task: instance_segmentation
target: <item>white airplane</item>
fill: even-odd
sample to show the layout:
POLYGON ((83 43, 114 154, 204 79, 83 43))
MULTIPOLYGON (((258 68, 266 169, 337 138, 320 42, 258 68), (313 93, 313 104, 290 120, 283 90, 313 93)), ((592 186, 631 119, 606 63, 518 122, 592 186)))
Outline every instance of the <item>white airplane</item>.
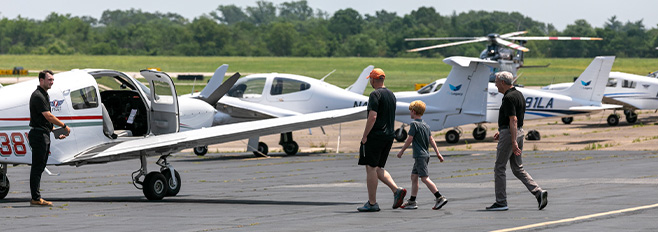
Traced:
MULTIPOLYGON (((635 110, 653 110, 658 109, 658 79, 647 76, 643 76, 620 72, 610 72, 609 78, 604 93, 603 102, 612 104, 623 105, 625 118, 628 123, 636 123, 638 115, 635 112, 635 110)), ((550 91, 555 91, 567 88, 575 83, 560 83, 542 87, 543 90, 550 91)), ((619 121, 619 117, 615 112, 608 117, 607 121, 609 125, 617 125, 619 121)), ((569 124, 572 119, 563 117, 562 122, 569 124)))
MULTIPOLYGON (((607 109, 613 109, 622 107, 618 105, 602 104, 601 101, 607 78, 614 61, 614 57, 596 57, 583 73, 576 79, 578 84, 558 92, 550 92, 517 87, 523 94, 526 99, 526 112, 523 120, 530 120, 551 117, 561 117, 568 115, 587 114, 607 109)), ((486 129, 482 124, 488 122, 497 122, 499 108, 502 103, 502 96, 504 95, 499 93, 494 83, 488 83, 487 114, 486 120, 476 120, 464 121, 461 125, 473 123, 478 124, 473 133, 473 137, 478 140, 483 140, 486 136, 486 129)), ((395 93, 398 101, 405 101, 429 94, 435 91, 440 91, 445 84, 445 79, 440 79, 414 92, 415 91, 395 93)), ((448 143, 457 143, 462 133, 460 128, 456 128, 447 132, 445 136, 448 143)), ((406 139, 406 132, 403 127, 397 130, 396 137, 398 141, 406 139)), ((458 89, 460 86, 449 85, 450 89, 458 89)))
MULTIPOLYGON (((261 74, 254 74, 240 79, 217 104, 218 113, 215 118, 215 123, 227 123, 303 114, 328 110, 366 106, 369 98, 363 95, 368 76, 373 67, 369 66, 361 74, 358 80, 349 89, 342 89, 318 79, 296 75, 275 73, 261 74)), ((436 119, 426 121, 433 128, 441 129, 459 124, 466 120, 477 120, 484 121, 486 105, 486 88, 490 67, 497 67, 498 62, 464 57, 451 57, 444 59, 444 62, 453 66, 447 81, 455 86, 461 86, 456 90, 443 90, 429 95, 403 101, 398 100, 396 119, 403 122, 410 122, 408 106, 412 100, 422 100, 426 102, 427 108, 425 115, 430 115, 436 119)), ((292 140, 292 133, 282 133, 280 143, 287 154, 294 154, 297 150, 297 143, 292 140)), ((267 153, 267 145, 262 142, 258 142, 258 136, 249 139, 248 150, 255 148, 262 153, 267 153)))
MULTIPOLYGON (((292 130, 337 123, 365 118, 365 107, 241 123, 211 127, 216 111, 212 105, 229 89, 226 85, 211 88, 217 91, 206 91, 209 95, 195 96, 199 99, 177 97, 173 80, 165 73, 148 70, 140 71, 147 80, 150 87, 145 86, 133 78, 121 72, 108 70, 74 70, 55 74, 55 83, 49 91, 53 114, 73 129, 69 137, 58 141, 51 136, 51 152, 47 165, 66 165, 77 166, 131 159, 140 159, 141 167, 131 175, 135 187, 141 186, 144 194, 149 200, 159 200, 166 196, 175 196, 181 188, 180 175, 167 160, 170 155, 183 149, 249 138, 254 135, 274 134, 292 130), (160 167, 159 171, 147 172, 146 156, 161 156, 156 163, 160 167)), ((26 106, 32 93, 38 84, 38 78, 4 87, 0 89, 0 130, 0 200, 9 192, 10 183, 7 174, 7 165, 31 164, 32 156, 27 136, 29 129, 29 108, 26 106)), ((229 85, 240 76, 237 72, 226 84, 229 85)))

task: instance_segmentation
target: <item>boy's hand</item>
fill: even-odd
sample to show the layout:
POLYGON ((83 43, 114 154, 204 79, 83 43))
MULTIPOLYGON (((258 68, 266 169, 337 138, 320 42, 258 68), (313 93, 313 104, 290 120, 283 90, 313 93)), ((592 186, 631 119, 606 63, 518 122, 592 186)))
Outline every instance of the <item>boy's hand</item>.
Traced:
POLYGON ((401 158, 403 154, 403 153, 401 150, 397 155, 398 158, 401 158))
POLYGON ((440 161, 440 162, 444 162, 444 159, 442 155, 438 154, 437 155, 437 156, 440 161))

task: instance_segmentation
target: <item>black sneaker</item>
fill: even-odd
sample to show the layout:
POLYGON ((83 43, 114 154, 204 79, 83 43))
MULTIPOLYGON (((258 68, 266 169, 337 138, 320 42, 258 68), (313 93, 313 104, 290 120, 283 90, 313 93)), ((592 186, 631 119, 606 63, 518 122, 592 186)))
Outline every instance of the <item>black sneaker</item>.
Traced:
POLYGON ((546 207, 548 202, 547 195, 548 194, 546 190, 542 190, 536 197, 538 202, 538 209, 541 210, 546 207))
POLYGON ((376 212, 380 211, 380 208, 376 202, 374 205, 372 205, 370 204, 368 200, 363 206, 356 209, 360 212, 376 212))
POLYGON ((407 191, 403 188, 398 188, 394 194, 394 200, 392 208, 395 209, 399 208, 402 204, 407 191))
POLYGON ((507 205, 503 205, 498 203, 495 203, 490 206, 491 207, 486 207, 486 210, 489 211, 504 211, 508 210, 508 206, 507 205))

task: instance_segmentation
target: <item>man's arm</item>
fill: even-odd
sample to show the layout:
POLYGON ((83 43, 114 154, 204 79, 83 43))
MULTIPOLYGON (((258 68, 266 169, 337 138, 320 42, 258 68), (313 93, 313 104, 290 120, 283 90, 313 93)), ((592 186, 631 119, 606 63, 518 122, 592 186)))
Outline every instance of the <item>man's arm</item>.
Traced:
POLYGON ((518 156, 519 154, 520 156, 522 152, 519 147, 516 139, 517 133, 517 122, 518 120, 516 116, 509 116, 510 123, 509 127, 509 131, 510 131, 513 149, 513 153, 518 156))
MULTIPOLYGON (((46 120, 58 126, 63 127, 66 125, 49 111, 45 111, 43 112, 42 113, 46 120)), ((67 134, 70 133, 70 128, 67 126, 66 126, 67 134)))
POLYGON ((377 117, 377 112, 372 110, 370 110, 368 114, 368 116, 366 124, 361 142, 363 144, 365 144, 367 140, 367 135, 369 134, 373 127, 377 117))

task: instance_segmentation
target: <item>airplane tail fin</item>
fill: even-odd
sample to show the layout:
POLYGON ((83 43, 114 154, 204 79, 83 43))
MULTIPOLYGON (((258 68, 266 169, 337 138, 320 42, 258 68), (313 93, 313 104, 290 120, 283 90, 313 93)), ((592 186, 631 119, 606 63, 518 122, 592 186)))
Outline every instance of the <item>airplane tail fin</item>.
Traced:
POLYGON ((368 82, 368 77, 370 73, 374 69, 374 65, 368 65, 362 72, 356 81, 350 86, 346 88, 346 90, 362 95, 363 95, 364 92, 368 82))
MULTIPOLYGON (((475 122, 482 122, 486 120, 488 79, 490 74, 490 67, 496 67, 500 64, 494 61, 463 57, 450 57, 443 60, 446 63, 453 66, 451 71, 441 89, 433 93, 419 96, 414 100, 423 100, 426 104, 426 109, 424 118, 433 132, 445 128, 457 126, 475 122)), ((402 116, 395 119, 404 122, 409 120, 402 116)), ((398 106, 397 112, 408 112, 408 109, 402 109, 398 106)))
POLYGON ((577 78, 572 86, 564 90, 560 93, 571 97, 588 101, 599 102, 602 100, 610 71, 615 59, 615 56, 597 56, 590 64, 582 74, 577 78))

